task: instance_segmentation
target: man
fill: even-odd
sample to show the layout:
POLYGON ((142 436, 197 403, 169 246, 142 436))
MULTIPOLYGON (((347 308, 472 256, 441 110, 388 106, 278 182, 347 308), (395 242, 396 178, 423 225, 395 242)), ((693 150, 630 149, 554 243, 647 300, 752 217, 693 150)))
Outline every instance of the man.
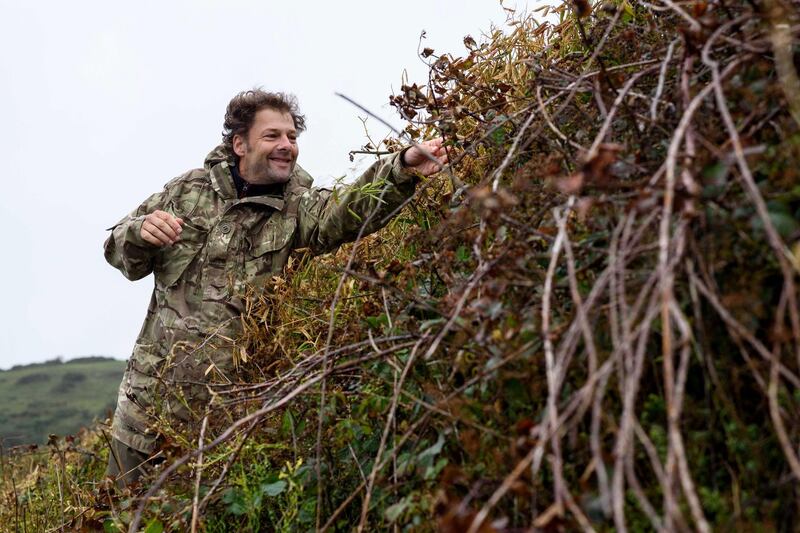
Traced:
POLYGON ((306 248, 315 254, 326 253, 356 238, 363 223, 367 220, 366 234, 377 230, 382 219, 412 194, 420 175, 426 176, 438 171, 447 159, 440 139, 409 148, 374 163, 352 186, 339 191, 311 187, 312 178, 296 164, 299 152, 297 138, 306 126, 293 97, 257 89, 237 94, 227 106, 222 143, 206 157, 203 169, 194 169, 173 180, 110 229, 112 233, 105 243, 105 258, 132 281, 154 273, 155 286, 145 320, 122 380, 112 427, 112 445, 107 474, 115 476, 121 486, 140 478, 158 445, 158 433, 152 429, 152 409, 186 421, 195 418, 197 406, 208 398, 204 384, 210 371, 223 378, 230 369, 244 303, 244 290, 281 273, 293 249, 306 248), (381 199, 359 192, 361 186, 372 183, 382 186, 381 199))

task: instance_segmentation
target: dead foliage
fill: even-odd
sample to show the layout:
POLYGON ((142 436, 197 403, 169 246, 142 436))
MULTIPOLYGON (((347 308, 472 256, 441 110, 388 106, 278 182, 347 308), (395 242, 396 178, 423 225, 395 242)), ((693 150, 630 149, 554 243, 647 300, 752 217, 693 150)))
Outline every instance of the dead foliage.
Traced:
MULTIPOLYGON (((390 102, 409 121, 405 133, 411 140, 444 135, 457 180, 431 179, 387 229, 324 258, 296 257, 289 274, 254 290, 237 352, 238 373, 210 386, 214 400, 188 429, 160 420, 167 459, 143 495, 108 500, 107 520, 134 529, 145 520, 174 527, 281 529, 495 531, 789 529, 799 520, 800 438, 800 316, 796 284, 800 263, 800 131, 791 111, 796 100, 786 56, 798 63, 799 13, 789 0, 661 2, 571 2, 549 12, 558 22, 512 18, 509 31, 465 38, 466 55, 443 54, 421 46, 420 58, 431 67, 428 82, 405 83, 390 102), (773 48, 788 39, 792 54, 773 48), (127 517, 113 506, 127 501, 127 517)), ((102 504, 102 498, 86 497, 84 508, 102 504)))

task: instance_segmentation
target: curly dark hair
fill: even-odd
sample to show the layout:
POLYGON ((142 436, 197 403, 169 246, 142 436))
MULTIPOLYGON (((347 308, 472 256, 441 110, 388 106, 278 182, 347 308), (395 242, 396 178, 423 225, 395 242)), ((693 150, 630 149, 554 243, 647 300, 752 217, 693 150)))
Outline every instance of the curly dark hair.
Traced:
POLYGON ((251 90, 243 91, 234 96, 229 103, 226 110, 222 134, 224 144, 231 150, 234 136, 238 134, 246 136, 255 119, 256 112, 266 108, 289 113, 292 117, 298 134, 305 130, 305 116, 300 114, 296 96, 280 92, 272 93, 257 87, 251 90))

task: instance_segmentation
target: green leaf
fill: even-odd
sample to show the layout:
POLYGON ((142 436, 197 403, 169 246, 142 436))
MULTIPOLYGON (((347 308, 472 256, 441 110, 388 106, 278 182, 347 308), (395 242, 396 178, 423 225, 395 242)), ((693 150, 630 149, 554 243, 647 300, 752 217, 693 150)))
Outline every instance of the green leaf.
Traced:
POLYGON ((273 497, 278 495, 282 493, 286 488, 288 484, 285 480, 278 480, 278 481, 271 483, 262 484, 261 488, 262 492, 268 496, 273 497))
MULTIPOLYGON (((785 206, 774 202, 769 208, 768 214, 771 222, 782 238, 786 239, 792 237, 796 232, 800 231, 800 226, 793 216, 787 212, 788 210, 785 206)), ((764 231, 764 224, 762 219, 756 214, 751 217, 751 224, 754 229, 760 231, 764 231)))
POLYGON ((420 324, 420 331, 425 331, 437 325, 445 323, 445 319, 439 316, 438 318, 426 320, 420 324))
POLYGON ((436 463, 436 464, 427 468, 424 474, 424 479, 429 480, 434 479, 448 463, 448 459, 442 456, 436 463))
POLYGON ((403 452, 398 456, 397 465, 397 474, 400 475, 404 474, 408 470, 410 470, 413 466, 413 455, 408 452, 403 452))
POLYGON ((622 4, 623 13, 622 18, 622 23, 627 23, 633 20, 635 13, 630 3, 626 0, 622 4))
POLYGON ((312 497, 307 499, 301 504, 300 509, 298 515, 298 522, 301 524, 313 524, 316 514, 316 497, 312 497))
POLYGON ((385 313, 380 314, 382 315, 371 317, 373 316, 365 317, 365 319, 370 329, 380 330, 384 326, 388 326, 388 318, 385 313))
POLYGON ((227 509, 229 513, 238 516, 245 514, 247 511, 241 491, 238 489, 232 488, 225 492, 222 499, 224 503, 228 505, 227 509))
POLYGON ((502 127, 498 127, 491 133, 490 137, 495 145, 501 145, 505 142, 506 134, 502 127))
POLYGON ((291 410, 287 409, 284 413, 282 418, 281 429, 281 433, 284 435, 291 435, 294 427, 294 418, 292 414, 291 410))
POLYGON ((792 237, 800 228, 800 226, 793 216, 787 213, 774 211, 776 212, 770 212, 770 218, 774 226, 780 235, 785 239, 792 237))
POLYGON ((701 174, 705 182, 709 183, 709 184, 718 186, 725 185, 729 171, 729 165, 722 161, 717 161, 707 166, 702 169, 701 174))
POLYGON ((436 443, 431 446, 420 453, 417 457, 418 463, 423 463, 428 460, 432 462, 435 457, 440 453, 443 447, 444 443, 444 436, 440 433, 436 443))
POLYGON ((388 521, 391 523, 397 520, 408 507, 409 503, 404 499, 386 508, 384 513, 388 521))
POLYGON ((154 519, 145 527, 145 533, 163 533, 164 527, 162 523, 156 519, 154 519))
POLYGON ((465 245, 460 245, 456 251, 456 259, 463 263, 468 261, 471 257, 470 252, 465 245))
POLYGON ((356 220, 360 222, 362 221, 362 217, 359 215, 349 207, 347 207, 347 212, 356 219, 356 220))

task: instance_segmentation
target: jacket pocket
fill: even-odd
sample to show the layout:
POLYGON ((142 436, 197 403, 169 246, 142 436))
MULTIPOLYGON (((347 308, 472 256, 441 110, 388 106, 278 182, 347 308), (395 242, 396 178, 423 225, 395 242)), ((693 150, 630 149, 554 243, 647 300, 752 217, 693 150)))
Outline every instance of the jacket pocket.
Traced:
POLYGON ((250 245, 250 257, 259 257, 267 253, 280 250, 289 245, 295 233, 296 222, 296 218, 272 218, 265 223, 261 229, 248 238, 250 245))
POLYGON ((172 286, 181 278, 186 270, 204 246, 209 229, 184 221, 180 238, 174 245, 163 248, 156 261, 154 271, 157 289, 163 290, 172 286))
POLYGON ((284 218, 274 217, 269 220, 257 231, 247 237, 249 247, 246 257, 245 269, 248 281, 252 281, 255 277, 271 273, 277 273, 282 267, 291 249, 291 245, 294 239, 297 221, 294 217, 284 218))

